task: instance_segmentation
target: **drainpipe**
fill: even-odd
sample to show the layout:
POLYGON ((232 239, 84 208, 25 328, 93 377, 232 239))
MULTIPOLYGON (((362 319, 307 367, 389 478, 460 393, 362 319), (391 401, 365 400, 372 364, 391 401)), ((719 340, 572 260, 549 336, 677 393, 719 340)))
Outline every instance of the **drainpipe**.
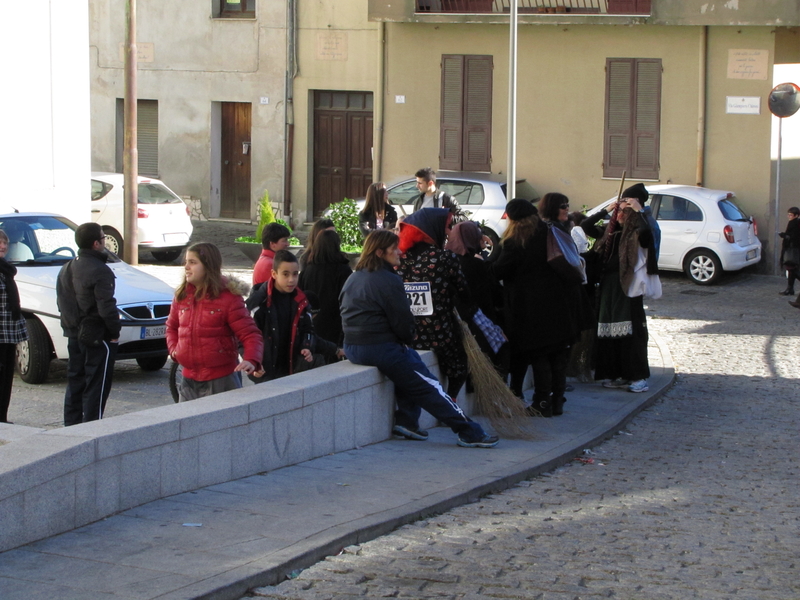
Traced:
POLYGON ((384 125, 384 117, 385 95, 384 83, 385 75, 385 43, 386 27, 385 22, 381 21, 378 28, 377 47, 378 56, 376 94, 374 100, 375 113, 374 118, 373 163, 373 181, 382 181, 382 152, 384 125))
POLYGON ((708 26, 703 26, 700 39, 699 64, 698 122, 697 131, 697 154, 696 177, 696 185, 700 186, 704 186, 704 159, 706 140, 706 111, 707 77, 708 41, 708 26))
POLYGON ((285 140, 286 138, 284 161, 284 204, 283 209, 284 217, 290 222, 289 216, 291 212, 291 194, 293 163, 294 114, 293 95, 293 83, 298 71, 296 57, 296 0, 287 0, 287 64, 285 88, 285 140))

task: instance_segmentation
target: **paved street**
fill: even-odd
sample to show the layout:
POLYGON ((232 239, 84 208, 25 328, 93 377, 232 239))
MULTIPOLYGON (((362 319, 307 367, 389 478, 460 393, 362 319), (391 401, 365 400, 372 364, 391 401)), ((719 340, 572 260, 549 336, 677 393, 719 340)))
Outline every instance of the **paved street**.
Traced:
MULTIPOLYGON (((520 598, 584 600, 592 598, 657 599, 784 599, 800 597, 798 578, 798 481, 800 474, 797 458, 798 383, 797 372, 800 356, 797 332, 800 313, 777 294, 785 283, 778 278, 741 274, 726 278, 720 286, 701 289, 675 273, 663 276, 665 297, 649 305, 650 327, 670 346, 679 381, 658 403, 638 416, 624 431, 580 460, 506 492, 402 528, 391 534, 328 559, 274 588, 258 588, 253 594, 269 598, 330 599, 394 597, 417 598, 520 598)), ((398 486, 416 485, 413 481, 399 481, 398 486)))

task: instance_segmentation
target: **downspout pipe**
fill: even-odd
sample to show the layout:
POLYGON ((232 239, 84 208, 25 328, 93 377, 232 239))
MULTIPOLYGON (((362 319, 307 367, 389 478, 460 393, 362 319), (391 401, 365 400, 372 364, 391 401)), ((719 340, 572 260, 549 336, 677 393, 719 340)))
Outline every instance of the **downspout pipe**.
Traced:
POLYGON ((297 75, 296 44, 296 6, 297 0, 287 0, 287 45, 286 49, 287 57, 287 63, 285 87, 285 135, 286 143, 284 147, 284 194, 283 211, 285 219, 290 216, 292 207, 291 197, 293 161, 294 116, 293 93, 294 79, 297 75))
POLYGON ((699 52, 698 97, 697 151, 696 178, 696 185, 700 186, 704 185, 705 154, 706 138, 706 118, 707 76, 708 52, 708 26, 703 26, 701 31, 699 52))
POLYGON ((382 154, 384 127, 385 93, 385 64, 386 60, 385 49, 386 26, 385 22, 381 21, 378 28, 377 45, 377 73, 376 92, 374 100, 375 111, 374 118, 373 161, 373 181, 382 181, 382 154))

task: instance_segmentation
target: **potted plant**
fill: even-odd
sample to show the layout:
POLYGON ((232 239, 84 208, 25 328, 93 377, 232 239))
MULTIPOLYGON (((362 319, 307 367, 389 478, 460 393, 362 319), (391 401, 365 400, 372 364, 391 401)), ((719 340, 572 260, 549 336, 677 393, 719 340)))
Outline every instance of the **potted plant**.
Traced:
MULTIPOLYGON (((242 236, 235 239, 236 244, 245 256, 249 258, 255 263, 261 254, 262 248, 262 230, 269 224, 275 222, 279 223, 283 225, 292 232, 291 228, 285 220, 276 218, 269 199, 268 191, 266 189, 263 195, 259 202, 258 209, 259 218, 255 236, 242 236)), ((290 250, 296 254, 302 247, 298 238, 293 236, 289 238, 290 250)))
POLYGON ((344 198, 341 202, 331 204, 330 209, 329 217, 334 223, 336 230, 340 237, 341 241, 341 249, 348 257, 352 267, 356 264, 360 256, 363 246, 363 242, 361 233, 359 229, 358 207, 353 199, 344 198))

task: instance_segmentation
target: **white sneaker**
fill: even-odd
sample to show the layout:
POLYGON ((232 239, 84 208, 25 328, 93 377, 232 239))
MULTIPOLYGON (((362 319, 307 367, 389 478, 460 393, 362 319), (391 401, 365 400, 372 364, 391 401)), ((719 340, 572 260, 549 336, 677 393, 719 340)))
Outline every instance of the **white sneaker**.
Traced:
POLYGON ((618 379, 604 381, 602 384, 603 387, 608 388, 615 389, 619 389, 628 387, 631 383, 630 381, 620 378, 616 378, 618 379))
POLYGON ((639 393, 648 391, 649 389, 647 382, 647 380, 643 379, 631 383, 628 387, 628 391, 635 393, 639 393))

